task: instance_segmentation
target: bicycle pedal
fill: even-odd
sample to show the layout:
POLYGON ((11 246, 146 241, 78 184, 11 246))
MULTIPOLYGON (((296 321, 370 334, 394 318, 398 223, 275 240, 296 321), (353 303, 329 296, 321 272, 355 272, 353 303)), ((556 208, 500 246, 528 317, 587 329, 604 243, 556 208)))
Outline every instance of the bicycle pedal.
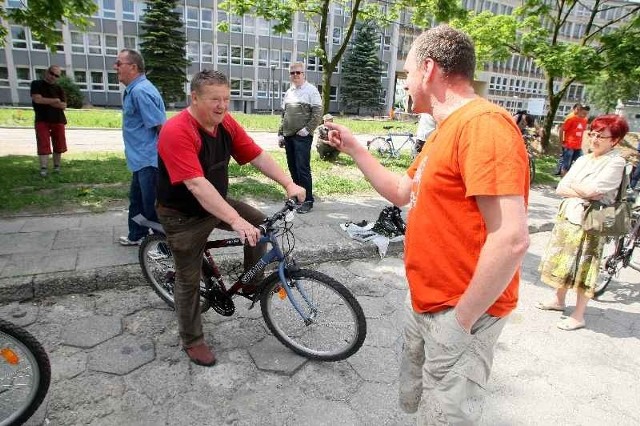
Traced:
POLYGON ((232 299, 228 295, 217 288, 212 288, 209 292, 208 298, 210 302, 212 309, 221 315, 226 316, 230 316, 234 314, 235 310, 235 305, 232 299))

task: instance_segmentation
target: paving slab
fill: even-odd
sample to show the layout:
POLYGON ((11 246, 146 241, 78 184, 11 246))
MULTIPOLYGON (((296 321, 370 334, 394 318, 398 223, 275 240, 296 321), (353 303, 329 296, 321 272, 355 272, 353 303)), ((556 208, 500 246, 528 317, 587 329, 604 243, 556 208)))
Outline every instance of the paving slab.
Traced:
POLYGON ((38 252, 44 250, 49 250, 52 248, 55 237, 56 231, 47 231, 43 232, 32 232, 22 233, 0 234, 0 255, 19 253, 38 252))
POLYGON ((77 267, 77 270, 87 270, 110 266, 126 265, 133 264, 138 262, 138 252, 136 247, 125 247, 114 243, 105 245, 92 247, 86 247, 79 251, 77 267))
POLYGON ((122 376, 127 374, 155 359, 155 350, 153 341, 147 338, 125 334, 113 338, 99 345, 89 354, 88 367, 92 371, 108 373, 122 376))
POLYGON ((74 320, 65 326, 62 336, 62 342, 66 345, 81 348, 91 348, 122 333, 122 318, 118 316, 91 316, 74 320))
POLYGON ((103 227, 102 228, 88 227, 87 228, 67 229, 58 231, 55 238, 52 249, 55 250, 60 250, 70 248, 84 248, 99 247, 113 244, 113 233, 111 229, 103 227))
POLYGON ((78 256, 78 249, 70 248, 50 251, 41 251, 12 254, 3 269, 0 277, 15 277, 23 275, 32 275, 63 272, 75 270, 78 256))
POLYGON ((0 234, 11 234, 20 232, 27 220, 28 219, 22 218, 18 218, 16 219, 8 219, 0 220, 0 234))
POLYGON ((31 217, 26 219, 24 225, 19 232, 25 233, 51 231, 57 231, 63 229, 71 229, 78 228, 81 220, 80 216, 74 215, 56 215, 52 216, 31 217))

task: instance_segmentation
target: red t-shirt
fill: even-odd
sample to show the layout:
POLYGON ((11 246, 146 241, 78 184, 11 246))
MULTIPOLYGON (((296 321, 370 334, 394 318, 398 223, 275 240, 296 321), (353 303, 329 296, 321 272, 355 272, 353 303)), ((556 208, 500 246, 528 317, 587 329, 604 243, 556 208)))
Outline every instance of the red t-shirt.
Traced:
MULTIPOLYGON (((522 195, 526 202, 529 190, 528 158, 520 131, 507 111, 483 99, 476 99, 455 111, 440 124, 407 172, 413 180, 405 241, 405 264, 414 310, 418 312, 436 312, 456 305, 473 277, 481 251, 487 236, 486 226, 474 196, 522 195)), ((516 307, 520 272, 516 272, 504 292, 488 310, 492 316, 505 316, 516 307)))
MULTIPOLYGON (((198 130, 207 131, 202 128, 194 117, 190 114, 187 109, 168 120, 163 126, 160 133, 158 143, 158 150, 169 175, 171 184, 175 185, 187 180, 199 177, 205 177, 198 156, 202 142, 198 130)), ((232 140, 231 155, 240 165, 250 162, 262 153, 262 150, 231 115, 227 112, 221 124, 230 135, 232 140)), ((215 138, 218 126, 211 135, 215 138)))
POLYGON ((576 150, 582 148, 582 143, 583 135, 587 128, 588 123, 587 118, 583 118, 576 115, 569 115, 563 124, 563 146, 566 148, 576 150))

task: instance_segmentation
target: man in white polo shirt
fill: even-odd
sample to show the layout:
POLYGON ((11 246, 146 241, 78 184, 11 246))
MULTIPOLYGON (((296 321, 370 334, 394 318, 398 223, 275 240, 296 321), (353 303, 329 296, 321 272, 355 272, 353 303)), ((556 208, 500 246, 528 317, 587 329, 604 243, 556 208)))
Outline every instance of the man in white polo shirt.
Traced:
POLYGON ((289 171, 294 182, 306 190, 306 199, 296 211, 301 214, 307 213, 312 209, 314 201, 312 190, 312 180, 310 164, 310 156, 314 130, 320 124, 322 112, 322 104, 320 95, 316 87, 306 81, 304 71, 304 64, 300 62, 290 64, 290 79, 292 84, 285 94, 282 107, 283 111, 281 124, 278 134, 280 145, 284 143, 289 171))

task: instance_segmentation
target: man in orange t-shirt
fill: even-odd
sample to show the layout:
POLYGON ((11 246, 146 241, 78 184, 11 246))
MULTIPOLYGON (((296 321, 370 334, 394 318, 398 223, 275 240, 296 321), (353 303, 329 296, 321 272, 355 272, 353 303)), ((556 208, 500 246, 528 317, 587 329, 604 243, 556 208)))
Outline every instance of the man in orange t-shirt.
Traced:
POLYGON ((587 129, 587 116, 590 108, 585 106, 579 106, 575 113, 568 116, 561 127, 559 135, 562 141, 563 153, 562 157, 561 174, 563 177, 571 166, 582 154, 582 142, 583 136, 587 129))
POLYGON ((529 183, 527 157, 521 133, 507 111, 476 96, 472 85, 475 68, 475 53, 473 44, 467 35, 445 24, 426 31, 415 40, 405 63, 407 75, 405 88, 413 100, 413 112, 432 114, 438 125, 405 175, 400 176, 384 168, 355 138, 344 126, 328 123, 330 143, 353 158, 360 169, 378 192, 397 206, 409 205, 405 245, 405 265, 410 294, 404 334, 404 346, 400 374, 400 405, 405 412, 418 412, 418 424, 438 418, 438 424, 477 424, 481 415, 483 390, 488 379, 493 358, 493 348, 509 314, 516 307, 519 281, 519 268, 529 244, 526 210, 529 183))

